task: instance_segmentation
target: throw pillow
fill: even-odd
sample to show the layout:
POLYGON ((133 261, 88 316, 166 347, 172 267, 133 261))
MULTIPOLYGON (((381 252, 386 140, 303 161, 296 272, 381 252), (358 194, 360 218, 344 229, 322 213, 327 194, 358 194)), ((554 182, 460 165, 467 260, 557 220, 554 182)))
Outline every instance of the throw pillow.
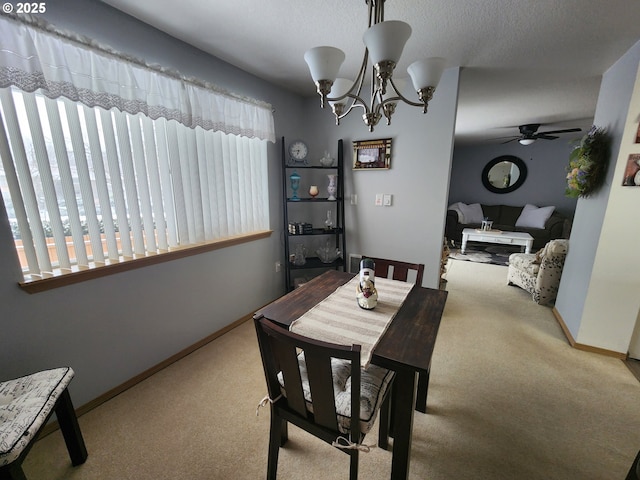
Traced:
POLYGON ((543 229, 546 222, 552 214, 555 209, 555 206, 537 207, 528 203, 523 209, 515 224, 516 227, 531 228, 536 228, 543 229))
POLYGON ((462 212, 459 207, 460 202, 458 202, 453 204, 448 207, 448 210, 452 210, 456 212, 458 216, 458 222, 462 224, 466 223, 465 222, 464 214, 462 212))
POLYGON ((461 202, 457 205, 462 212, 465 220, 464 224, 480 224, 484 218, 483 210, 480 204, 476 203, 467 205, 461 202))

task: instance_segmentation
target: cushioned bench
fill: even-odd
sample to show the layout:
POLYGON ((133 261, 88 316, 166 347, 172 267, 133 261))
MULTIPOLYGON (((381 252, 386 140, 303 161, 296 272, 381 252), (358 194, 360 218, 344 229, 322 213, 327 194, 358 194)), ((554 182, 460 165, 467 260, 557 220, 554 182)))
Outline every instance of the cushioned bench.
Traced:
POLYGON ((38 434, 55 411, 73 466, 85 463, 87 456, 87 452, 67 387, 74 376, 74 372, 69 366, 39 372, 12 380, 0 382, 0 479, 26 480, 21 464, 37 438, 38 434))

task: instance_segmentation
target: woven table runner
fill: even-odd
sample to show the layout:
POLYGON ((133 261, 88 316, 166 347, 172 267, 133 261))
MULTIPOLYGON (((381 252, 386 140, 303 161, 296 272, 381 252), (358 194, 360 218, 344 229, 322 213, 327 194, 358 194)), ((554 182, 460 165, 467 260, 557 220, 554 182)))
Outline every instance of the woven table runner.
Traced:
POLYGON ((356 276, 292 323, 289 329, 298 334, 318 340, 344 345, 361 344, 361 364, 365 367, 369 365, 374 348, 403 303, 414 284, 381 278, 375 278, 375 285, 378 292, 378 299, 377 306, 372 310, 363 309, 358 306, 356 295, 356 289, 360 276, 356 276))

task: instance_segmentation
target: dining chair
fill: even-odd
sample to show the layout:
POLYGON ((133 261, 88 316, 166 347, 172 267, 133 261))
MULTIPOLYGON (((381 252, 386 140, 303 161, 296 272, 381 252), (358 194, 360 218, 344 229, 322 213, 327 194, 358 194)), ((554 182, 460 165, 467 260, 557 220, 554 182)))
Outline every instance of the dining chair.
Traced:
POLYGON ((270 404, 271 414, 267 472, 267 480, 276 480, 279 449, 287 442, 289 422, 350 455, 350 480, 357 480, 359 451, 368 451, 369 446, 363 444, 365 436, 372 427, 380 409, 380 419, 378 445, 385 450, 388 446, 390 411, 389 391, 394 375, 392 371, 373 365, 362 368, 360 362, 360 345, 337 345, 308 338, 282 328, 262 317, 254 319, 268 391, 268 395, 259 405, 270 404))
POLYGON ((640 451, 639 451, 625 479, 626 480, 640 480, 640 451))
POLYGON ((392 279, 406 282, 409 278, 409 272, 415 272, 415 283, 421 287, 422 283, 425 265, 423 264, 411 263, 400 261, 367 256, 363 255, 362 258, 368 258, 374 261, 375 265, 375 276, 383 278, 392 278, 392 279))
MULTIPOLYGON (((367 258, 373 260, 375 265, 374 270, 376 277, 389 278, 396 280, 407 282, 409 278, 409 272, 415 272, 415 284, 421 287, 425 266, 424 264, 412 263, 363 255, 362 258, 367 258)), ((422 413, 426 413, 426 407, 430 370, 425 373, 420 373, 418 377, 418 383, 416 403, 416 409, 422 413)))
POLYGON ((62 433, 73 465, 76 466, 86 462, 87 452, 70 396, 67 388, 74 375, 74 371, 69 367, 63 367, 38 372, 18 378, 0 382, 0 480, 27 480, 21 465, 51 415, 55 412, 62 433))

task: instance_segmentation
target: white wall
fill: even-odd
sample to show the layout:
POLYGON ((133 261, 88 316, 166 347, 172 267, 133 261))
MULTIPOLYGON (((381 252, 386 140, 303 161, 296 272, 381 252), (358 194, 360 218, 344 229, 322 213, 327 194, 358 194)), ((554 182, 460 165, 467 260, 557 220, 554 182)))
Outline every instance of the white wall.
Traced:
POLYGON ((560 285, 556 307, 577 343, 622 353, 627 353, 640 306, 640 257, 634 254, 640 233, 640 224, 635 213, 640 195, 640 188, 621 186, 624 169, 629 153, 640 153, 640 145, 634 143, 640 116, 640 87, 637 80, 638 65, 640 61, 640 41, 606 72, 603 78, 594 121, 596 125, 606 128, 612 137, 611 162, 604 188, 595 196, 578 201, 567 259, 560 285))
POLYGON ((345 146, 345 213, 347 228, 347 253, 362 254, 425 264, 424 286, 438 288, 440 267, 440 254, 442 247, 452 152, 460 68, 450 68, 445 71, 425 116, 419 108, 399 104, 390 126, 382 120, 371 134, 361 119, 361 109, 354 110, 337 127, 330 109, 320 110, 318 98, 309 99, 306 108, 306 137, 313 148, 319 149, 342 138, 345 146), (352 170, 353 160, 352 141, 392 137, 392 157, 390 170, 352 170), (376 192, 393 194, 392 207, 375 207, 374 202, 376 192), (349 205, 350 194, 357 194, 358 205, 349 205))

